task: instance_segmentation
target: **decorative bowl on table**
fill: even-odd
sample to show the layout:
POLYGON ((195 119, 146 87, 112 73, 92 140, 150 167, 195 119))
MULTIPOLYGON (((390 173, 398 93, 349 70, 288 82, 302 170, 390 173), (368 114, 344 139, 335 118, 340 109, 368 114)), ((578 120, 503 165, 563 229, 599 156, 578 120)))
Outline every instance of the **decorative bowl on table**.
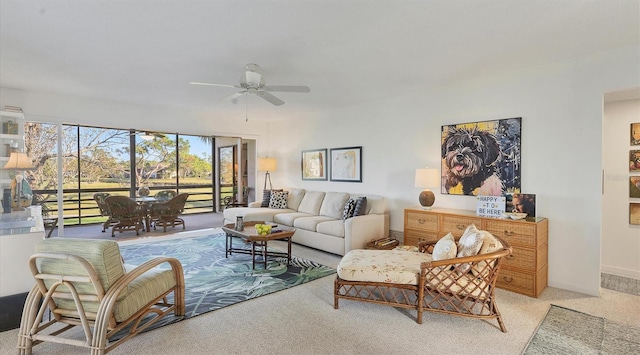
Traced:
POLYGON ((508 218, 516 220, 524 219, 527 215, 527 213, 510 212, 506 212, 501 215, 505 218, 508 218))
POLYGON ((272 226, 267 224, 256 224, 255 227, 257 233, 261 236, 265 236, 271 233, 272 226))

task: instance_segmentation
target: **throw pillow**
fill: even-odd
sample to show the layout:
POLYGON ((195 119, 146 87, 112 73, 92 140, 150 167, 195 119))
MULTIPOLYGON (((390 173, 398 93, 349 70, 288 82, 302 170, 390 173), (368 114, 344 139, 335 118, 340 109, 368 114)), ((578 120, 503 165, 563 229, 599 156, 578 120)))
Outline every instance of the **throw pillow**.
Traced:
POLYGON ((271 196, 272 191, 283 191, 281 190, 263 190, 263 197, 261 205, 261 207, 269 207, 271 196))
POLYGON ((287 204, 288 192, 284 191, 272 191, 270 200, 269 204, 269 208, 278 209, 285 209, 287 208, 287 204))
POLYGON ((362 215, 366 215, 367 199, 366 197, 359 197, 356 201, 353 216, 354 217, 362 215))
MULTIPOLYGON (((501 250, 503 247, 502 243, 497 239, 490 233, 486 231, 481 231, 484 235, 482 245, 478 254, 485 254, 495 252, 501 250)), ((473 274, 476 276, 483 276, 489 273, 489 269, 486 269, 488 262, 486 261, 481 261, 477 263, 477 267, 472 269, 473 274)))
POLYGON ((345 220, 352 217, 354 213, 356 202, 354 199, 350 198, 345 204, 342 216, 342 219, 345 220))
MULTIPOLYGON (((466 228, 464 233, 458 242, 458 249, 457 256, 460 257, 472 256, 477 255, 482 245, 484 233, 478 230, 475 225, 471 224, 466 228)), ((470 263, 465 263, 460 266, 459 271, 463 273, 467 272, 471 267, 470 263)))
POLYGON ((435 244, 432 255, 433 261, 438 260, 451 259, 456 257, 457 253, 457 247, 453 235, 449 233, 443 237, 435 244))

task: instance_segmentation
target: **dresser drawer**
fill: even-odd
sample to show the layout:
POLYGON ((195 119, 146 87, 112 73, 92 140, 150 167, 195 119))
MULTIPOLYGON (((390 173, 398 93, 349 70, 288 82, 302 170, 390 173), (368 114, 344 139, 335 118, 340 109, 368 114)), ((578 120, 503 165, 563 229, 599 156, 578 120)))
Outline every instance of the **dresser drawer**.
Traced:
POLYGON ((532 272, 536 272, 537 258, 537 254, 535 249, 526 248, 512 247, 513 252, 510 256, 505 257, 503 265, 510 268, 514 268, 526 270, 532 272))
POLYGON ((524 222, 517 222, 519 221, 512 222, 496 220, 485 220, 484 229, 495 235, 505 239, 505 240, 513 245, 517 245, 535 247, 536 245, 536 225, 524 222))
POLYGON ((408 245, 417 246, 419 242, 424 241, 429 241, 427 242, 436 241, 439 239, 437 233, 428 233, 406 230, 404 234, 404 245, 408 245))
POLYGON ((535 273, 526 273, 502 268, 499 272, 496 285, 498 287, 513 291, 531 296, 535 296, 534 292, 536 281, 536 277, 535 273))
POLYGON ((438 215, 428 213, 424 213, 408 211, 407 210, 405 218, 406 218, 405 228, 407 228, 430 232, 436 233, 439 229, 438 220, 438 215))
POLYGON ((481 227, 482 219, 478 218, 471 217, 457 216, 450 216, 444 215, 442 219, 442 226, 441 230, 446 233, 445 234, 450 232, 456 237, 461 236, 466 228, 471 224, 475 224, 478 229, 482 228, 481 227))

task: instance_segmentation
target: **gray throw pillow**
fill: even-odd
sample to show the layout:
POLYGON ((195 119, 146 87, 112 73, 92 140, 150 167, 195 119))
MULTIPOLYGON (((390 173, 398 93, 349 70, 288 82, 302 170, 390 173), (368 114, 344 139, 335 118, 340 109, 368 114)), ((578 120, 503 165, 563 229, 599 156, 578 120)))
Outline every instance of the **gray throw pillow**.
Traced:
POLYGON ((366 197, 359 197, 356 201, 353 216, 354 217, 362 215, 366 215, 367 199, 366 197))

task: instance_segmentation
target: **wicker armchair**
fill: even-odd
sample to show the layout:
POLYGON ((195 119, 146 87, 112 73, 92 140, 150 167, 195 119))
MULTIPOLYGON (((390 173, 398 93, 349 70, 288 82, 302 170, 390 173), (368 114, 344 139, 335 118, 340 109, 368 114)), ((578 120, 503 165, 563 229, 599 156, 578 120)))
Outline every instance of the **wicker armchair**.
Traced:
POLYGON ((112 237, 114 237, 116 231, 121 232, 131 230, 135 230, 137 235, 139 235, 139 231, 144 228, 143 220, 146 213, 145 207, 136 203, 134 200, 126 196, 108 196, 106 201, 111 217, 115 222, 112 229, 112 237))
POLYGON ((161 201, 167 201, 177 196, 177 192, 173 190, 160 190, 153 196, 156 200, 161 201))
POLYGON ((185 311, 184 298, 185 291, 183 270, 179 260, 172 258, 155 258, 129 271, 125 270, 117 242, 108 240, 54 238, 41 241, 36 248, 36 253, 28 261, 36 283, 27 296, 22 316, 18 339, 18 354, 31 354, 33 346, 45 341, 89 348, 93 355, 104 354, 150 326, 166 315, 173 312, 175 316, 183 316, 185 311), (84 333, 84 339, 80 339, 78 332, 68 337, 66 331, 80 325, 84 333), (169 301, 168 296, 173 292, 173 302, 169 301), (168 267, 156 268, 160 264, 168 264, 168 267), (62 326, 48 327, 60 322, 62 326), (43 317, 49 312, 49 320, 43 317))
POLYGON ((101 216, 108 218, 103 224, 103 228, 102 232, 104 232, 111 226, 117 224, 117 222, 111 216, 108 205, 107 206, 106 199, 107 197, 112 196, 108 193, 94 193, 93 197, 99 209, 101 216))
POLYGON ((496 319, 502 332, 507 332, 497 306, 494 293, 499 269, 504 258, 511 254, 512 248, 505 240, 494 236, 503 245, 494 251, 467 257, 462 257, 433 261, 431 256, 436 242, 420 242, 419 252, 400 250, 353 250, 344 256, 338 267, 334 290, 334 308, 338 310, 338 299, 345 299, 369 302, 403 308, 416 309, 417 313, 416 323, 422 324, 423 311, 430 311, 475 318, 496 319))
POLYGON ((186 228, 184 220, 178 216, 184 211, 185 204, 190 194, 187 193, 183 193, 178 195, 166 202, 162 202, 151 204, 149 214, 155 231, 158 225, 162 226, 165 233, 168 225, 174 227, 177 225, 182 225, 184 230, 186 228))

